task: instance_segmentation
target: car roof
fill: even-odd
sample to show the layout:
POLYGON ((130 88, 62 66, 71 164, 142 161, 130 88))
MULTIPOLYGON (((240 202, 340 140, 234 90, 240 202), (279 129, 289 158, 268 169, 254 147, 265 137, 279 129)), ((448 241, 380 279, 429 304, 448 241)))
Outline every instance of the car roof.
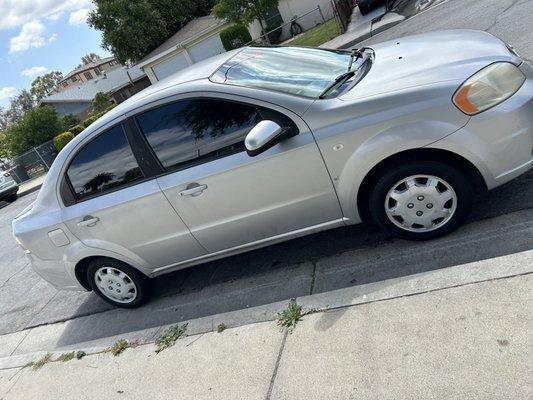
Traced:
POLYGON ((90 126, 90 131, 94 131, 105 125, 115 119, 119 116, 123 115, 148 101, 154 101, 165 95, 157 96, 165 89, 196 80, 207 79, 225 62, 243 49, 239 49, 227 52, 207 59, 194 64, 177 72, 166 78, 146 88, 140 92, 126 100, 100 118, 90 126))

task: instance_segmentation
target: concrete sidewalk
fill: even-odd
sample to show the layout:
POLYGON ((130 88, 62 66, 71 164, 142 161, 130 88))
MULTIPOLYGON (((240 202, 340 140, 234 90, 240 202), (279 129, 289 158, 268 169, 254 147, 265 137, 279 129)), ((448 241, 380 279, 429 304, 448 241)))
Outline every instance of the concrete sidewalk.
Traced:
POLYGON ((174 346, 156 355, 154 344, 149 344, 127 350, 117 358, 106 352, 87 356, 81 360, 48 363, 38 370, 16 368, 0 371, 0 398, 5 400, 37 398, 50 399, 230 399, 471 399, 531 399, 533 393, 533 274, 526 274, 513 277, 463 285, 416 295, 372 302, 304 316, 292 334, 281 332, 274 322, 264 322, 229 329, 221 333, 213 332, 189 336, 179 340, 174 346))

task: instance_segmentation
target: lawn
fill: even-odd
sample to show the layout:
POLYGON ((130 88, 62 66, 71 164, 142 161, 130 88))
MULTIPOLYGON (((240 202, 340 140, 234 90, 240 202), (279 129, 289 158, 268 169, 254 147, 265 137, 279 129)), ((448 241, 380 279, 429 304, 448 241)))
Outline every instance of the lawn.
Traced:
POLYGON ((335 19, 333 18, 323 24, 313 28, 303 33, 291 41, 285 44, 299 46, 311 46, 315 47, 320 45, 338 36, 340 32, 339 28, 335 19))

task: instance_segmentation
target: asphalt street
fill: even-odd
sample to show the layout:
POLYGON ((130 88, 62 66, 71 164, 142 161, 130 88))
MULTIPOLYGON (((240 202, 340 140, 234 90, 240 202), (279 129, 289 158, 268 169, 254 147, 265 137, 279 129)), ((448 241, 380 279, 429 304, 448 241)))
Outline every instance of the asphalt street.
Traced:
MULTIPOLYGON (((386 236, 371 225, 362 225, 325 232, 170 274, 158 279, 156 294, 153 301, 141 309, 117 312, 92 293, 58 292, 34 273, 11 235, 11 220, 36 198, 35 192, 0 209, 0 335, 54 322, 73 320, 73 335, 64 337, 64 344, 93 339, 219 313, 245 309, 295 297, 391 279, 401 279, 417 273, 434 270, 532 249, 531 232, 533 225, 533 171, 502 187, 478 197, 470 221, 457 232, 445 238, 422 244, 396 240, 386 236), (335 265, 332 261, 338 254, 351 254, 356 262, 335 265)), ((512 44, 528 59, 533 60, 533 43, 529 16, 533 15, 533 1, 506 1, 484 0, 474 1, 451 0, 418 15, 371 39, 375 42, 412 33, 441 29, 466 28, 484 29, 501 37, 512 44)))

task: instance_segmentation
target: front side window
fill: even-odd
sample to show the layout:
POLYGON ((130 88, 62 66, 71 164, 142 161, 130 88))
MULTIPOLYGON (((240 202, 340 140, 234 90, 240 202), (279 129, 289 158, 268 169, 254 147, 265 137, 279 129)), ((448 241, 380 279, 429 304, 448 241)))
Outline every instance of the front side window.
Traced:
POLYGON ((137 118, 141 130, 165 169, 170 170, 181 169, 233 154, 244 150, 244 139, 246 135, 261 119, 259 113, 255 107, 238 103, 212 99, 194 99, 175 102, 140 114, 137 118))
POLYGON ((101 134, 83 147, 73 159, 68 169, 67 174, 78 200, 111 191, 143 178, 142 173, 133 154, 122 127, 119 125, 101 134))

